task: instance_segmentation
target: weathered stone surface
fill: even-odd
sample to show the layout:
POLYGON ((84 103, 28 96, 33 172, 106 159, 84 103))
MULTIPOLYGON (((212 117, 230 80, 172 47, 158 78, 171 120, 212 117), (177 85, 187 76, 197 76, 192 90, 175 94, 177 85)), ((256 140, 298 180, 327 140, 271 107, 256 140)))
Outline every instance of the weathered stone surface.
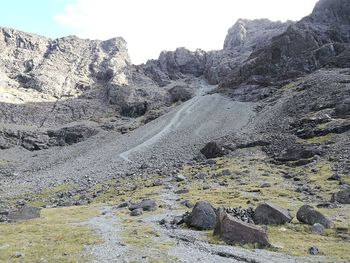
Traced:
POLYGON ((157 206, 156 202, 153 200, 149 199, 145 199, 140 202, 135 204, 133 204, 129 205, 129 210, 132 211, 138 209, 142 209, 144 211, 152 211, 156 210, 157 206))
POLYGON ((39 208, 29 206, 25 206, 17 210, 10 210, 7 215, 7 220, 13 222, 26 220, 38 218, 40 217, 40 213, 41 209, 39 208))
POLYGON ((274 225, 278 225, 287 223, 291 222, 292 218, 288 210, 282 208, 275 205, 271 203, 265 203, 260 205, 255 209, 254 214, 254 222, 257 224, 274 225))
POLYGON ((308 205, 304 205, 298 210, 297 214, 297 218, 300 222, 305 223, 310 225, 314 225, 316 223, 322 224, 324 227, 329 228, 333 227, 334 225, 331 221, 318 211, 316 210, 312 207, 308 205))
POLYGON ((210 143, 206 144, 204 148, 200 151, 205 157, 209 159, 211 158, 215 158, 224 156, 226 153, 222 146, 217 142, 208 142, 210 143))
POLYGON ((214 232, 214 235, 217 235, 228 244, 232 245, 239 244, 256 244, 262 247, 270 246, 268 239, 267 233, 261 228, 252 224, 246 223, 227 214, 223 210, 219 209, 217 216, 217 221, 214 232))
POLYGON ((239 84, 245 82, 251 83, 254 82, 262 87, 267 83, 272 84, 284 79, 294 78, 303 74, 312 72, 320 68, 332 64, 335 60, 338 67, 346 67, 349 63, 342 64, 342 61, 346 61, 345 57, 349 54, 348 50, 350 37, 347 33, 350 27, 349 19, 350 13, 350 6, 348 0, 323 0, 318 2, 311 14, 295 24, 290 25, 285 32, 273 38, 271 42, 266 46, 260 49, 255 50, 239 69, 231 75, 230 80, 222 82, 222 87, 235 87, 239 84), (260 79, 256 82, 258 75, 260 79), (338 60, 339 56, 343 57, 338 60))
POLYGON ((183 102, 188 100, 192 98, 194 95, 193 91, 187 86, 183 86, 177 85, 175 86, 169 90, 169 94, 170 92, 172 102, 176 102, 180 101, 183 102))
POLYGON ((339 191, 339 192, 333 194, 332 197, 332 201, 334 202, 338 202, 344 204, 350 204, 350 187, 348 187, 344 189, 339 191))
POLYGON ((130 216, 139 216, 143 214, 143 209, 142 208, 139 208, 135 209, 130 212, 130 216))
POLYGON ((199 230, 205 230, 214 229, 216 222, 216 214, 214 209, 211 205, 211 204, 207 202, 202 201, 197 203, 196 204, 191 213, 184 219, 186 224, 190 227, 193 227, 199 230))
POLYGON ((321 224, 320 223, 316 223, 312 225, 310 229, 312 233, 321 234, 322 234, 326 231, 325 227, 321 224))

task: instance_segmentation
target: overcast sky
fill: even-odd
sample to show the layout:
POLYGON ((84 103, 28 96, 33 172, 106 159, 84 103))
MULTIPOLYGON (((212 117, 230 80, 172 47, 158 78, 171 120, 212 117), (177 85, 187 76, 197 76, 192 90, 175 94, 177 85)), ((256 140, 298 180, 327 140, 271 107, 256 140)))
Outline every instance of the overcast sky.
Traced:
POLYGON ((221 49, 227 32, 238 18, 268 18, 275 21, 298 20, 311 12, 317 0, 32 0, 11 0, 2 2, 2 15, 0 19, 0 26, 11 26, 19 29, 52 37, 59 37, 74 34, 84 38, 97 39, 106 39, 118 36, 122 36, 128 43, 128 48, 132 61, 136 64, 144 62, 148 59, 157 57, 162 50, 173 50, 177 47, 186 47, 192 50, 199 48, 206 50, 221 49))

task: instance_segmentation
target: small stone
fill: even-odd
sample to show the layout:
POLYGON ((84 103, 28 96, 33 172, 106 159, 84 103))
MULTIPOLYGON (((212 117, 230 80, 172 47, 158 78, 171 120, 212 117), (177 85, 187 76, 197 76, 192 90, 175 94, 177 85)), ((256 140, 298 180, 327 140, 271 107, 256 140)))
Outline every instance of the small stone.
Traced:
POLYGON ((271 187, 271 184, 267 183, 265 183, 261 185, 260 188, 267 188, 271 187))
POLYGON ((156 210, 157 206, 155 201, 150 199, 144 199, 139 203, 133 204, 129 206, 129 210, 132 211, 136 209, 142 209, 144 211, 152 211, 156 210))
POLYGON ((185 200, 180 203, 180 204, 188 208, 192 208, 195 206, 192 204, 193 203, 188 200, 185 200))
POLYGON ((313 246, 308 249, 310 250, 308 250, 310 255, 315 255, 319 254, 319 250, 318 247, 314 246, 313 246))
POLYGON ((130 212, 130 216, 139 216, 143 214, 143 209, 141 208, 137 208, 139 209, 135 209, 130 212))
POLYGON ((316 224, 312 225, 310 229, 312 233, 320 234, 324 234, 326 229, 325 228, 322 224, 318 223, 314 223, 316 224))
POLYGON ((221 175, 224 176, 229 176, 233 173, 228 169, 224 169, 226 170, 222 170, 221 175))
POLYGON ((189 192, 189 190, 185 188, 183 189, 182 189, 175 191, 175 194, 184 194, 189 192))
POLYGON ((15 256, 14 254, 15 258, 19 258, 22 257, 22 253, 18 252, 15 252, 15 256))
POLYGON ((181 175, 177 175, 175 179, 176 179, 177 182, 182 182, 186 180, 186 177, 180 174, 181 175))

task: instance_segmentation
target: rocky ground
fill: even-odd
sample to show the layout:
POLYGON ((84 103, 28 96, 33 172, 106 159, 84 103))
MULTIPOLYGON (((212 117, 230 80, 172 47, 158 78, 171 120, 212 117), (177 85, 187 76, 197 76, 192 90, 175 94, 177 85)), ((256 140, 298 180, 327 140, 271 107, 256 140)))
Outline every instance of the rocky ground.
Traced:
POLYGON ((349 262, 350 182, 349 171, 350 99, 349 36, 349 6, 346 0, 320 0, 311 15, 298 22, 273 22, 266 20, 239 20, 229 31, 222 50, 206 52, 199 50, 193 52, 181 47, 173 52, 163 52, 158 59, 142 65, 131 65, 124 41, 121 37, 105 41, 92 41, 69 37, 54 40, 1 27, 0 54, 0 262, 316 262, 349 262))

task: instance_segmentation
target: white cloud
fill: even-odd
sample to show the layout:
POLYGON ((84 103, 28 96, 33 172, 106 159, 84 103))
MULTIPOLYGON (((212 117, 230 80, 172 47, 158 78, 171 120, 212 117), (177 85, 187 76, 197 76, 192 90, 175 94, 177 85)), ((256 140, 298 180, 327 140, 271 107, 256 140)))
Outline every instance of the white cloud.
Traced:
POLYGON ((233 25, 238 18, 268 18, 272 20, 297 20, 310 13, 317 0, 195 0, 75 0, 75 3, 67 5, 64 13, 54 16, 55 22, 74 30, 79 37, 95 39, 106 39, 118 36, 125 38, 128 43, 128 47, 131 58, 134 63, 141 63, 151 58, 157 58, 161 50, 172 50, 178 47, 184 46, 191 49, 201 48, 205 50, 221 49, 227 30, 233 25))

